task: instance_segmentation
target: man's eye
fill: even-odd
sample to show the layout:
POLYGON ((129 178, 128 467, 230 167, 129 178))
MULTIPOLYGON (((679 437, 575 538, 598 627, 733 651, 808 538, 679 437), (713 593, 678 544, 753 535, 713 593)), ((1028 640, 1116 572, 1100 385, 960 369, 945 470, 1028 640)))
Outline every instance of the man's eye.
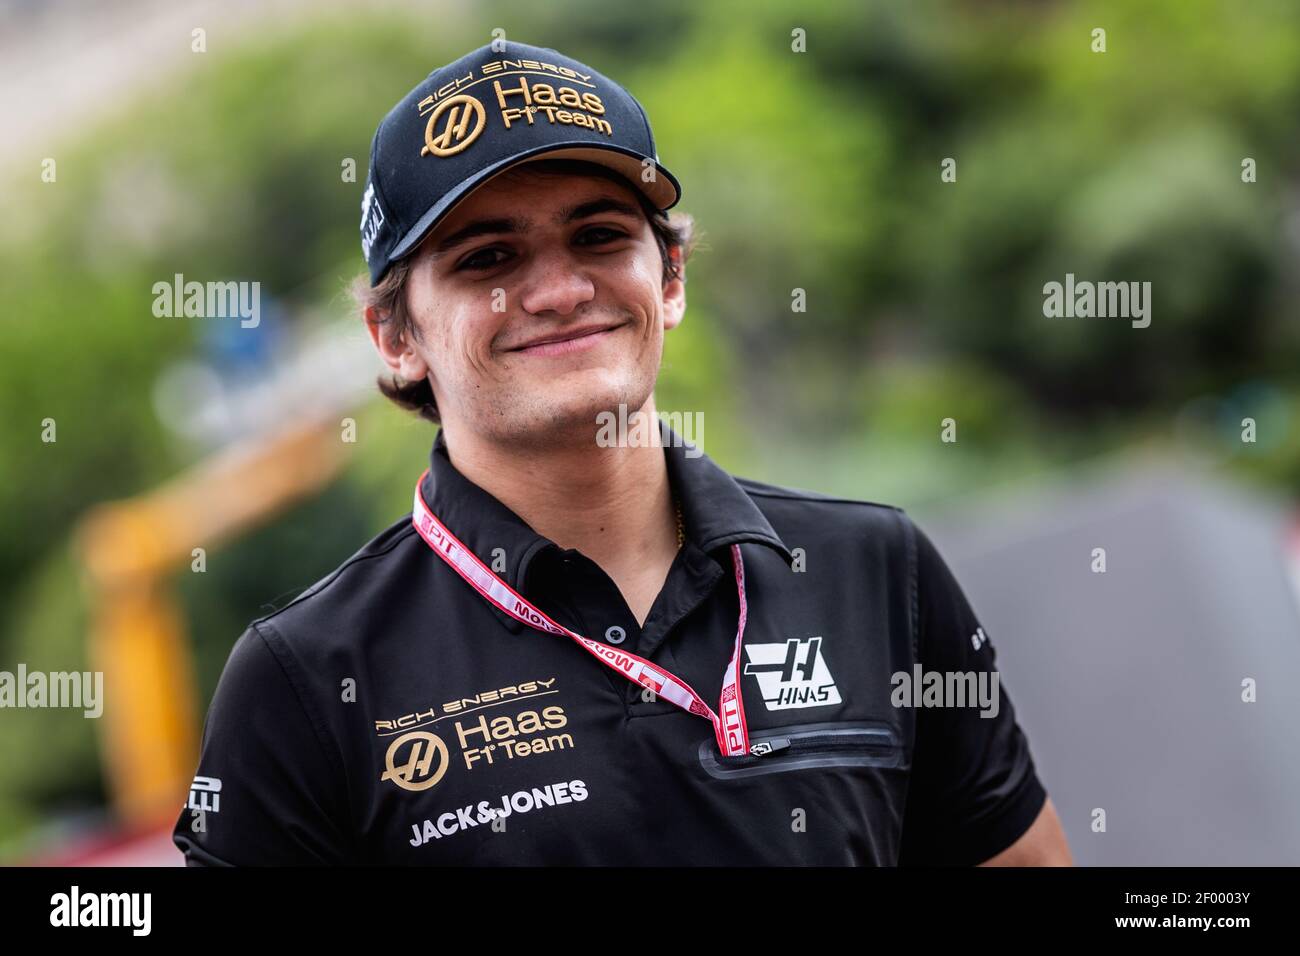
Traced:
POLYGON ((579 234, 578 239, 581 244, 601 244, 613 241, 619 238, 623 238, 626 234, 620 230, 604 227, 592 227, 579 234))
POLYGON ((500 264, 501 260, 490 258, 499 253, 506 254, 506 250, 498 248, 489 248, 477 251, 468 256, 457 265, 457 270, 483 271, 500 264))

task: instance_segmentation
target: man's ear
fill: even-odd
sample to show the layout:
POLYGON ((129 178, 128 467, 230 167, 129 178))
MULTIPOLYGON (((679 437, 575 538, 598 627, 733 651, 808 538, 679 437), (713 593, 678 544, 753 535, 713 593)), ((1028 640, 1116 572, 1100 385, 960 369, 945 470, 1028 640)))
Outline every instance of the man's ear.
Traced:
POLYGON ((373 345, 387 367, 407 382, 415 382, 427 377, 429 370, 428 365, 410 343, 406 333, 392 334, 391 314, 383 311, 374 306, 369 306, 364 311, 363 320, 373 345))
POLYGON ((686 308, 685 269, 681 246, 668 246, 669 261, 675 266, 677 276, 665 283, 663 292, 664 314, 664 326, 665 330, 674 328, 681 323, 686 308))

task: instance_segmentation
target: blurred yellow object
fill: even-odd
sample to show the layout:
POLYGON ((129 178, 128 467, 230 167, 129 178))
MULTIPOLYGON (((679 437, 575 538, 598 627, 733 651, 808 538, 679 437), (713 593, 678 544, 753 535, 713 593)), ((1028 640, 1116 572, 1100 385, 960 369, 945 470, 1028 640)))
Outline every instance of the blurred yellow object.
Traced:
POLYGON ((114 809, 123 823, 152 826, 178 815, 194 771, 198 750, 198 723, 192 656, 182 616, 166 586, 166 576, 196 557, 194 549, 212 550, 224 541, 262 523, 297 500, 320 490, 336 475, 344 460, 343 444, 334 426, 314 422, 223 450, 158 489, 136 498, 98 506, 84 517, 77 536, 90 581, 92 617, 88 660, 106 675, 102 754, 114 809))

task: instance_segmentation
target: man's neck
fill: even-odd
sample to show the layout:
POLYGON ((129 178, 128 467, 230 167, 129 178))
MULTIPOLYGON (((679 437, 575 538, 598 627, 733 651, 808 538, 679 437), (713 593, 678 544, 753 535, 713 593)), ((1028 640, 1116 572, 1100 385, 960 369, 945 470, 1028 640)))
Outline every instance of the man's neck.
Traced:
MULTIPOLYGON (((600 566, 615 581, 638 622, 643 624, 677 551, 676 520, 663 448, 658 446, 598 447, 593 432, 590 440, 542 448, 499 445, 461 428, 447 442, 448 455, 459 472, 498 499, 538 533, 564 548, 577 550, 600 566)), ((651 398, 642 409, 657 423, 651 398)))

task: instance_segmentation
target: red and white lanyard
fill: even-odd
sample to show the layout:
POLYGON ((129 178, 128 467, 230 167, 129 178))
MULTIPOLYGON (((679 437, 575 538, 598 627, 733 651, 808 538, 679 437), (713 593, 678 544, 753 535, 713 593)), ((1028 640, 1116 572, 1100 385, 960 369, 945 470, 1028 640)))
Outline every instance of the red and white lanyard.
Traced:
POLYGON ((585 637, 557 623, 508 585, 458 539, 450 531, 427 506, 420 491, 427 470, 415 487, 412 523, 425 542, 490 603, 515 619, 538 630, 569 637, 603 663, 682 709, 711 720, 720 751, 729 757, 749 754, 749 738, 740 683, 740 655, 747 614, 743 564, 739 544, 730 545, 739 599, 739 619, 733 654, 724 676, 718 714, 714 712, 699 694, 686 683, 663 669, 638 656, 585 637))

